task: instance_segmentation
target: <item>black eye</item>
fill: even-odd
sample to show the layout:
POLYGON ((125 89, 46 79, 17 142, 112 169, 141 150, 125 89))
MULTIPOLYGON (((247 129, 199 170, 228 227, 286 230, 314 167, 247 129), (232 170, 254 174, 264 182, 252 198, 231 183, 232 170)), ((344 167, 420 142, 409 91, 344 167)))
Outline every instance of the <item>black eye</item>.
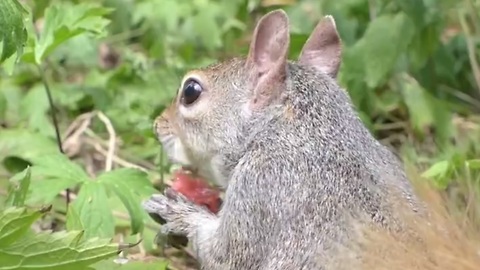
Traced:
POLYGON ((189 105, 195 102, 199 97, 203 89, 202 88, 200 84, 194 80, 189 80, 184 83, 181 99, 181 100, 184 105, 189 105))

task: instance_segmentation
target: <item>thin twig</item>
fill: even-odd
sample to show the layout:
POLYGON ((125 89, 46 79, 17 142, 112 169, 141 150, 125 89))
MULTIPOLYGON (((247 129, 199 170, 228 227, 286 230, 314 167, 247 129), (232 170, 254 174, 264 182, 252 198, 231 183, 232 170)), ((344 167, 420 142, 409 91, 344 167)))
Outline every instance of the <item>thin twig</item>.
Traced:
POLYGON ((55 108, 54 106, 50 88, 45 76, 43 69, 39 66, 38 67, 39 71, 43 85, 44 85, 47 96, 51 110, 51 115, 55 130, 57 142, 57 145, 61 153, 64 154, 61 137, 59 129, 58 122, 55 112, 55 108))
MULTIPOLYGON (((129 162, 113 154, 112 159, 115 163, 116 163, 124 167, 130 168, 134 168, 148 173, 148 169, 135 164, 129 162)), ((101 154, 106 157, 108 155, 108 151, 104 149, 100 143, 94 139, 92 138, 88 138, 84 141, 94 147, 95 150, 101 154)))
POLYGON ((99 118, 105 125, 109 134, 109 143, 108 152, 106 158, 105 167, 105 171, 109 172, 112 168, 113 162, 113 157, 115 152, 116 138, 116 134, 112 124, 110 120, 106 115, 101 112, 98 112, 97 115, 99 118))
POLYGON ((77 118, 70 126, 65 133, 69 135, 70 136, 65 136, 64 147, 67 153, 68 151, 69 153, 70 146, 75 144, 79 139, 79 138, 88 128, 94 115, 94 113, 86 113, 77 118))
POLYGON ((70 145, 74 141, 78 140, 79 136, 85 133, 90 138, 86 138, 85 141, 88 144, 94 147, 95 150, 105 157, 107 160, 106 164, 111 164, 107 166, 111 169, 113 167, 112 163, 118 164, 121 166, 125 167, 138 169, 145 172, 148 172, 148 168, 146 168, 123 159, 116 155, 115 154, 114 150, 116 143, 116 134, 112 124, 109 120, 103 113, 99 112, 95 113, 91 112, 92 113, 87 113, 80 116, 75 119, 68 129, 69 133, 73 133, 66 139, 64 145, 70 145), (96 114, 100 119, 106 126, 109 133, 110 137, 108 145, 108 151, 103 148, 104 141, 92 131, 89 127, 91 120, 96 114), (108 160, 109 156, 112 159, 108 160))
MULTIPOLYGON (((96 139, 99 144, 105 147, 108 147, 108 144, 104 142, 102 138, 90 129, 87 129, 85 133, 94 139, 96 139)), ((146 161, 142 160, 136 160, 135 163, 142 167, 146 169, 153 170, 157 169, 156 168, 156 166, 146 161)))
POLYGON ((63 134, 65 138, 70 137, 77 137, 83 133, 86 128, 90 125, 91 119, 95 116, 95 112, 88 112, 78 116, 70 125, 67 129, 64 134, 63 134), (74 132, 74 134, 70 133, 74 132), (77 127, 80 126, 80 128, 77 127))

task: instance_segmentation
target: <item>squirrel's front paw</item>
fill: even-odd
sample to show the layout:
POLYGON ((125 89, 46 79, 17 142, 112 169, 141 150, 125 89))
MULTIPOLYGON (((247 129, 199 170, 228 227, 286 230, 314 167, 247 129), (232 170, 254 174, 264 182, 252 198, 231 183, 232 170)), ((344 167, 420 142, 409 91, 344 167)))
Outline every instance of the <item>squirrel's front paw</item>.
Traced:
POLYGON ((166 224, 162 225, 161 233, 168 234, 188 235, 194 228, 194 215, 197 214, 208 211, 201 206, 196 205, 192 202, 188 200, 185 196, 171 188, 167 188, 164 194, 155 194, 149 199, 143 203, 144 209, 149 213, 158 215, 166 221, 166 224))

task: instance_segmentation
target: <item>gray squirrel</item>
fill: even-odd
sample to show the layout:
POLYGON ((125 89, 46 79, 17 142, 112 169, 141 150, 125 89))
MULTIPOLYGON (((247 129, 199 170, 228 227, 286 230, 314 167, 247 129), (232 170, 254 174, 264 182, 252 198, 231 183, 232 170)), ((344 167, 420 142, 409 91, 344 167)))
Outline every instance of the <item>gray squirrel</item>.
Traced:
POLYGON ((202 269, 214 270, 221 269, 266 269, 327 269, 326 260, 345 257, 336 246, 353 241, 353 227, 349 220, 364 219, 388 228, 401 228, 401 222, 391 210, 398 198, 405 199, 413 211, 417 211, 418 202, 398 158, 374 138, 359 118, 346 91, 337 84, 336 77, 340 66, 342 46, 333 16, 325 16, 317 25, 303 47, 297 61, 288 61, 289 41, 289 19, 284 11, 276 10, 262 16, 255 29, 247 57, 236 58, 187 73, 184 77, 175 100, 155 121, 154 131, 171 161, 196 170, 202 176, 226 187, 223 205, 217 216, 205 208, 194 204, 173 189, 166 189, 164 194, 156 194, 142 204, 145 210, 166 220, 161 233, 188 236, 202 269))

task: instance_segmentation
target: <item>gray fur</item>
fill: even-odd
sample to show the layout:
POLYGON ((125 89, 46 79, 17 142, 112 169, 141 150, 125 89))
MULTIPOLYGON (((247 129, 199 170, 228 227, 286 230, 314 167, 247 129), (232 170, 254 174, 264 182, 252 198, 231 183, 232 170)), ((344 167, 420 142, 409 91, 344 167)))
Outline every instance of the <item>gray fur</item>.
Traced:
POLYGON ((221 212, 216 216, 169 190, 169 196, 156 195, 144 203, 145 210, 158 214, 168 221, 162 232, 188 235, 203 270, 310 269, 324 269, 326 259, 347 256, 338 254, 335 247, 353 241, 353 227, 348 220, 365 217, 383 226, 394 228, 402 226, 390 209, 397 193, 410 202, 413 210, 417 204, 412 189, 399 161, 388 149, 375 140, 358 117, 346 92, 337 85, 335 79, 312 68, 289 62, 287 66, 287 86, 281 97, 264 109, 246 114, 241 105, 249 100, 250 91, 244 83, 248 77, 244 59, 235 59, 225 64, 228 68, 222 71, 215 82, 218 88, 227 90, 224 108, 218 108, 218 126, 208 129, 215 140, 215 160, 222 160, 215 165, 228 184, 221 212))

